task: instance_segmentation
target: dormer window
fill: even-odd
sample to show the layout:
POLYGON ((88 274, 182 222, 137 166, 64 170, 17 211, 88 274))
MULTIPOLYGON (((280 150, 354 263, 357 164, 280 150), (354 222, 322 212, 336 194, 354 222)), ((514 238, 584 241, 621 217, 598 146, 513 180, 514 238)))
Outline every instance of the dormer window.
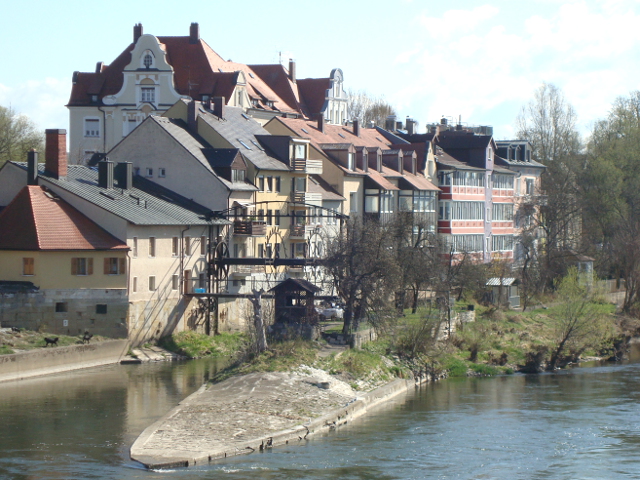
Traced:
POLYGON ((350 171, 355 171, 355 154, 353 153, 348 153, 348 164, 347 166, 350 171))
POLYGON ((295 144, 294 149, 294 158, 297 159, 302 159, 302 160, 306 159, 306 146, 303 144, 295 144))
POLYGON ((149 54, 145 54, 147 55, 144 55, 143 63, 146 68, 148 69, 152 66, 153 62, 153 59, 151 55, 149 54))
POLYGON ((232 182, 235 183, 243 183, 245 180, 245 171, 243 170, 234 170, 236 169, 232 170, 232 182))

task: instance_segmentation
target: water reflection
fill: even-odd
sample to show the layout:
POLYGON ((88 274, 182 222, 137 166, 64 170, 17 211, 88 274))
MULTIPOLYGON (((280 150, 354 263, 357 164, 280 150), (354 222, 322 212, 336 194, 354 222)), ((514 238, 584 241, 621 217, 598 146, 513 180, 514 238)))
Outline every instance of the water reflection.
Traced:
POLYGON ((128 457, 128 448, 140 432, 216 373, 216 364, 201 361, 178 364, 111 366, 10 383, 0 384, 0 479, 206 479, 223 477, 233 479, 410 479, 417 478, 504 479, 609 479, 640 476, 640 421, 638 381, 640 365, 601 366, 535 376, 518 375, 484 379, 453 379, 425 386, 372 415, 322 437, 316 437, 302 445, 279 447, 264 453, 229 459, 227 463, 182 470, 151 472, 139 469, 128 457))

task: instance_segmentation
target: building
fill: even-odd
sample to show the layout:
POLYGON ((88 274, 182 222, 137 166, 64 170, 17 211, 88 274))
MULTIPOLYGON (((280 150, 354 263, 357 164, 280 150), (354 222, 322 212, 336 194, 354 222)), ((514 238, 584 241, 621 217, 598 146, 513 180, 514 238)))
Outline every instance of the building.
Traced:
POLYGON ((117 338, 127 336, 126 319, 129 306, 127 292, 129 261, 129 247, 46 188, 38 185, 30 185, 23 187, 0 215, 0 280, 11 285, 29 282, 35 287, 31 293, 4 294, 0 286, 0 320, 4 326, 26 327, 31 330, 44 329, 51 333, 72 335, 81 334, 85 331, 117 338))
MULTIPOLYGON (((66 164, 66 132, 62 130, 47 130, 45 163, 38 165, 32 157, 28 163, 9 162, 0 169, 0 205, 8 204, 24 185, 36 185, 45 189, 48 195, 65 202, 86 217, 91 219, 128 249, 125 277, 117 278, 121 296, 125 295, 127 306, 126 315, 119 319, 124 324, 125 332, 134 343, 140 343, 185 329, 208 331, 242 328, 215 315, 216 304, 211 307, 207 293, 218 287, 212 280, 211 267, 218 239, 222 237, 230 222, 216 217, 211 210, 140 175, 133 175, 132 163, 103 161, 92 167, 66 164), (198 288, 206 293, 203 297, 194 296, 198 288)), ((67 230, 53 230, 57 242, 67 242, 67 230)), ((95 262, 103 262, 101 254, 93 254, 94 271, 100 268, 95 262)), ((88 275, 90 262, 87 255, 81 270, 88 275)), ((113 262, 113 268, 120 272, 121 263, 113 262)), ((82 290, 84 283, 72 284, 82 290)), ((80 292, 90 296, 96 292, 80 292)))
POLYGON ((132 42, 109 66, 100 61, 93 72, 73 72, 71 96, 67 105, 70 113, 70 153, 74 163, 85 161, 97 152, 107 152, 151 115, 160 115, 181 99, 194 99, 206 103, 215 97, 224 97, 227 105, 242 108, 244 112, 264 122, 273 117, 281 115, 312 118, 319 115, 336 122, 345 121, 347 100, 343 85, 343 72, 339 69, 333 69, 328 78, 312 79, 297 79, 295 62, 291 60, 287 69, 281 65, 247 65, 222 59, 200 36, 199 25, 192 22, 188 36, 158 37, 143 33, 142 24, 134 25, 132 42))

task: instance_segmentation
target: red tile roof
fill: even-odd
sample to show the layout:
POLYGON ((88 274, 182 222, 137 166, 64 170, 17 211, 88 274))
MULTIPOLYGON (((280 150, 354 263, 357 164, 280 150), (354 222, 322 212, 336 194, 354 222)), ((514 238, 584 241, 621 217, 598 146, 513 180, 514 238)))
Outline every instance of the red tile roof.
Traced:
MULTIPOLYGON (((224 96, 228 101, 238 83, 237 72, 244 72, 247 91, 252 100, 257 101, 257 107, 270 111, 276 111, 311 116, 319 112, 324 104, 324 96, 331 79, 305 79, 295 83, 291 81, 287 70, 281 64, 263 65, 247 65, 225 60, 219 55, 203 40, 191 44, 189 36, 161 36, 157 39, 167 54, 167 62, 174 68, 174 83, 177 93, 201 100, 202 95, 224 96)), ((90 96, 96 94, 100 98, 118 93, 123 85, 123 69, 131 62, 131 52, 135 46, 132 42, 110 65, 103 66, 100 72, 79 73, 75 78, 68 106, 91 105, 90 96)))
POLYGON ((0 249, 19 250, 128 250, 128 246, 110 234, 66 202, 46 192, 39 186, 25 186, 14 199, 0 214, 0 249))

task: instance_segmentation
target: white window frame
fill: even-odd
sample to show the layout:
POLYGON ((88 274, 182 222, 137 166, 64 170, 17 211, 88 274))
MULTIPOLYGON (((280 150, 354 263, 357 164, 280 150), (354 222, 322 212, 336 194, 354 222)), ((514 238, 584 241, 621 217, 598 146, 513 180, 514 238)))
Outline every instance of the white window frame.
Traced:
POLYGON ((84 137, 89 138, 101 138, 101 125, 99 117, 84 117, 83 122, 83 127, 84 137), (91 126, 87 125, 87 122, 91 122, 91 126))

